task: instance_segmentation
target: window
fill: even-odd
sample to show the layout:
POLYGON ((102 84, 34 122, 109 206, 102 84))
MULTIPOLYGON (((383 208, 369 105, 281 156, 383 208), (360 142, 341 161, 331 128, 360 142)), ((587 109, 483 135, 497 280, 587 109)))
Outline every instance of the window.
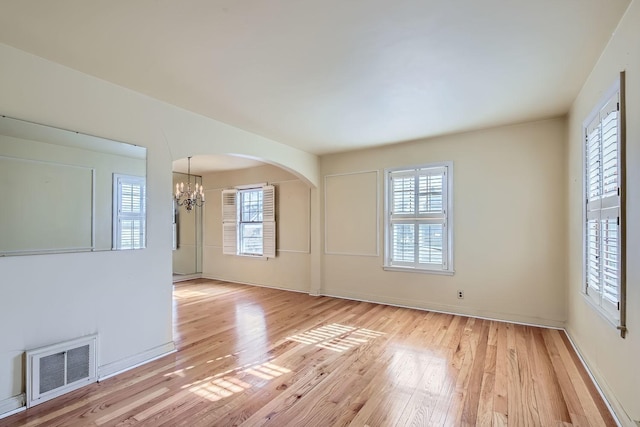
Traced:
POLYGON ((622 277, 623 260, 622 254, 621 211, 621 194, 622 188, 621 175, 621 135, 620 92, 618 84, 612 89, 613 93, 601 107, 597 108, 585 123, 584 139, 584 178, 585 182, 584 201, 585 210, 584 223, 584 271, 585 281, 584 292, 592 303, 609 319, 617 325, 621 325, 622 277))
POLYGON ((275 257, 275 187, 267 185, 268 186, 253 186, 249 188, 239 188, 222 191, 223 219, 223 254, 265 257, 275 257))
POLYGON ((452 252, 452 162, 431 164, 409 169, 405 168, 385 171, 385 190, 386 194, 385 217, 385 268, 434 272, 453 273, 452 252))
POLYGON ((113 245, 115 249, 139 249, 145 247, 146 222, 146 179, 142 177, 114 174, 114 197, 113 204, 114 208, 113 223, 113 245))
POLYGON ((249 190, 243 190, 238 192, 239 208, 239 228, 238 232, 239 252, 241 254, 262 255, 263 251, 263 189, 251 189, 249 190))

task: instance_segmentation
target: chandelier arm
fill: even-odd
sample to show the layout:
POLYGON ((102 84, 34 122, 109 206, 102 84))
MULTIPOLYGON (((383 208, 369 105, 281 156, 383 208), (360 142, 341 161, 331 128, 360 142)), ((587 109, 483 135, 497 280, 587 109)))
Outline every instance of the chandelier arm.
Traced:
POLYGON ((191 155, 188 158, 188 170, 187 187, 185 190, 182 182, 179 187, 176 183, 176 192, 174 198, 178 206, 184 206, 188 213, 193 209, 194 206, 201 207, 205 204, 203 189, 195 182, 195 176, 194 179, 194 190, 192 190, 191 183, 190 165, 191 155))

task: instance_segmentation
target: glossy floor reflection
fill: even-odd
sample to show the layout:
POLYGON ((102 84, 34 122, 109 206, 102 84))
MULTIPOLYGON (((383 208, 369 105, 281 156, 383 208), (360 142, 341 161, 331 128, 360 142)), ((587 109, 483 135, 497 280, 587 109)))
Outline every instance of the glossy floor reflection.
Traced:
POLYGON ((76 391, 0 421, 0 426, 132 426, 417 426, 504 425, 527 426, 616 425, 562 331, 436 313, 199 279, 177 284, 174 291, 175 341, 179 351, 110 379, 76 391))

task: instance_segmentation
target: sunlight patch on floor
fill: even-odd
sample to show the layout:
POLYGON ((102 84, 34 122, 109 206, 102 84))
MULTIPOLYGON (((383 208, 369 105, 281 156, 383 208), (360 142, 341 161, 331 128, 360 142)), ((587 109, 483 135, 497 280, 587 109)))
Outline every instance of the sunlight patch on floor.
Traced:
POLYGON ((235 354, 230 354, 223 356, 218 357, 214 359, 209 360, 205 363, 212 363, 216 361, 219 361, 223 359, 232 357, 237 355, 239 353, 233 353, 235 354))
POLYGON ((299 343, 309 345, 313 345, 333 351, 342 352, 363 344, 380 336, 384 335, 384 333, 363 328, 358 328, 335 323, 326 325, 292 336, 286 338, 299 343))
POLYGON ((193 365, 186 368, 182 368, 172 372, 165 374, 164 373, 164 377, 167 377, 175 375, 175 376, 184 377, 182 378, 186 377, 185 372, 186 371, 187 371, 194 368, 194 366, 193 365))
POLYGON ((211 401, 217 401, 221 399, 243 391, 251 387, 251 385, 233 377, 224 377, 222 378, 218 378, 195 386, 188 389, 189 391, 207 399, 211 401))
POLYGON ((249 364, 234 368, 205 378, 196 382, 182 386, 183 389, 188 389, 188 391, 198 395, 211 401, 217 401, 248 389, 253 385, 241 379, 246 375, 251 375, 262 380, 270 380, 292 371, 270 362, 262 362, 264 363, 249 364))

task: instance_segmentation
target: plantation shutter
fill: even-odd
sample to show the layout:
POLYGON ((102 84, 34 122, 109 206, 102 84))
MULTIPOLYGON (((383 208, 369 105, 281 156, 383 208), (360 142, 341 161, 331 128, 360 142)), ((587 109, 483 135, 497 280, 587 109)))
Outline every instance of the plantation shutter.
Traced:
POLYGON ((586 294, 599 305, 601 290, 600 259, 601 248, 600 227, 600 217, 601 173, 600 161, 601 159, 601 146, 600 115, 598 114, 586 128, 586 195, 587 199, 586 208, 586 294))
POLYGON ((271 185, 267 185, 262 188, 263 190, 263 256, 271 258, 275 258, 276 254, 276 232, 275 209, 275 187, 271 185))
POLYGON ((621 270, 619 220, 620 214, 620 156, 619 111, 618 96, 613 96, 586 127, 585 143, 586 195, 585 257, 586 293, 594 302, 614 318, 619 318, 620 284, 621 270))
POLYGON ((141 177, 114 174, 113 178, 115 187, 114 202, 115 215, 114 219, 115 223, 113 229, 114 233, 113 240, 113 246, 117 249, 137 249, 144 248, 145 244, 146 218, 146 182, 145 178, 141 177))
POLYGON ((447 268, 447 257, 448 249, 446 208, 447 204, 447 167, 434 167, 424 169, 393 172, 390 176, 391 194, 389 219, 390 229, 390 259, 391 265, 441 270, 447 268))
POLYGON ((236 204, 237 196, 237 190, 234 189, 230 190, 222 190, 222 203, 223 249, 223 254, 233 255, 237 255, 237 208, 236 204))

